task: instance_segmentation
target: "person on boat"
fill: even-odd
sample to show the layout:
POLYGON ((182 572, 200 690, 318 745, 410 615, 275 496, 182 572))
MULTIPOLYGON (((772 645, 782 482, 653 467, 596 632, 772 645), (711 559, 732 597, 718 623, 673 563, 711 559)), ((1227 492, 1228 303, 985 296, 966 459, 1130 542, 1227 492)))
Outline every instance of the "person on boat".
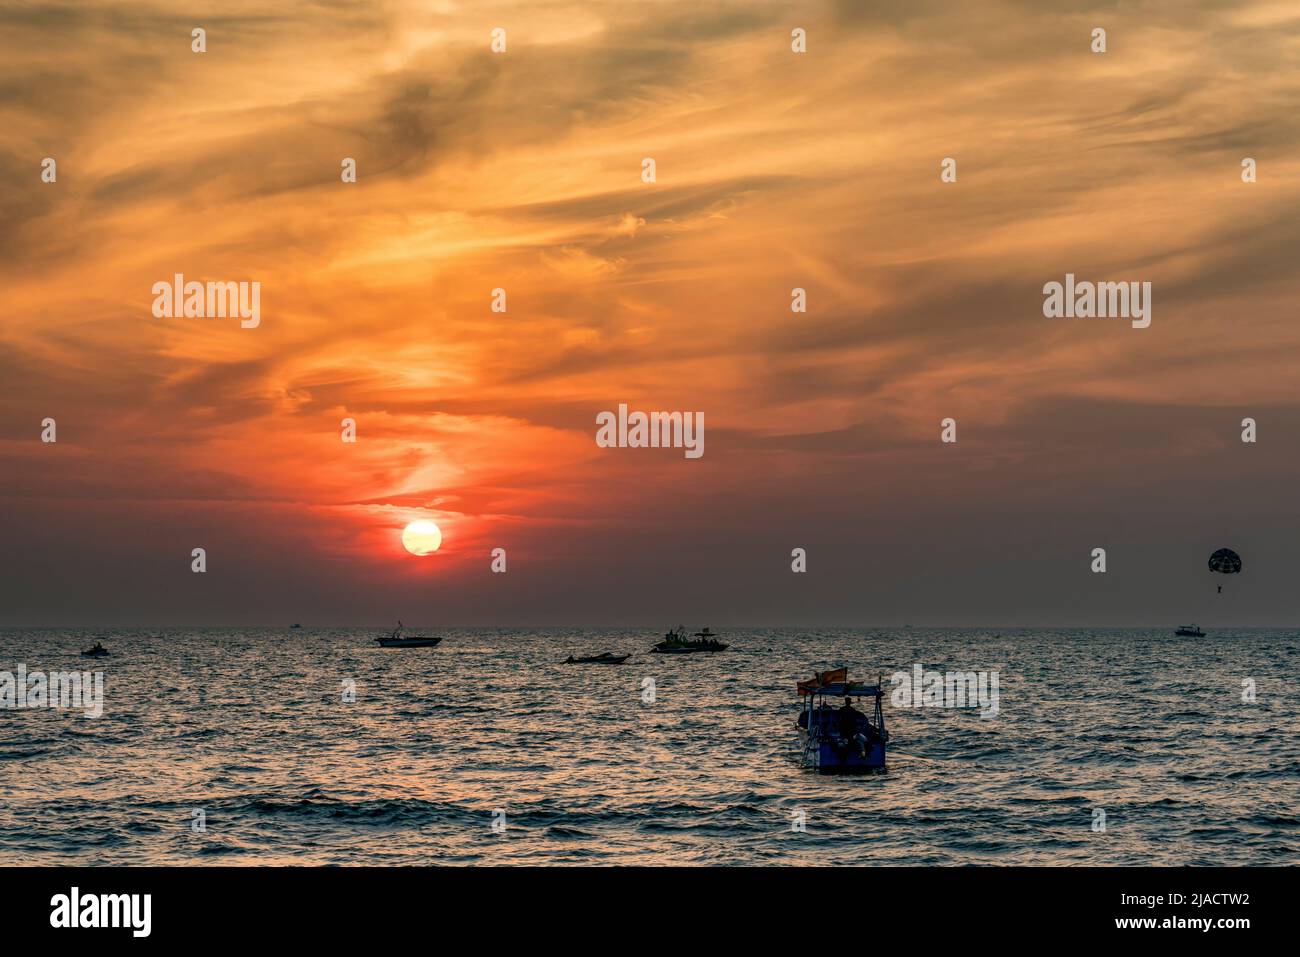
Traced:
POLYGON ((845 696, 844 704, 838 713, 838 719, 841 736, 847 739, 853 738, 858 730, 858 724, 859 712, 853 708, 850 697, 845 696))

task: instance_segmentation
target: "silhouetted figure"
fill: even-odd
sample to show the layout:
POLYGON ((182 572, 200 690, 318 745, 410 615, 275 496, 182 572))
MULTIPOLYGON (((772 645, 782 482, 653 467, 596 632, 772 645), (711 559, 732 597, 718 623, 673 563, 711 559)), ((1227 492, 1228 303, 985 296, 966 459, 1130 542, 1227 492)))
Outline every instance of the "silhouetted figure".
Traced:
POLYGON ((843 706, 838 713, 838 721, 841 736, 846 740, 852 740, 857 733, 859 713, 852 706, 851 699, 845 697, 843 706))

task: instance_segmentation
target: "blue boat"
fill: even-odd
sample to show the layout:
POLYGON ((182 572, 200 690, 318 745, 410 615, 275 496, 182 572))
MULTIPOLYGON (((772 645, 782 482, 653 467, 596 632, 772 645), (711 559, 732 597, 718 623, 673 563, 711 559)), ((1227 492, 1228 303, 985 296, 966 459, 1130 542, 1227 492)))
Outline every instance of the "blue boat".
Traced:
POLYGON ((863 773, 885 769, 888 733, 884 725, 882 704, 883 694, 880 683, 873 685, 849 682, 846 668, 818 673, 812 680, 798 682, 801 710, 796 723, 801 746, 800 763, 821 773, 863 773), (866 711, 852 707, 852 699, 871 699, 872 705, 866 711), (838 707, 832 702, 836 699, 843 699, 843 704, 838 707))

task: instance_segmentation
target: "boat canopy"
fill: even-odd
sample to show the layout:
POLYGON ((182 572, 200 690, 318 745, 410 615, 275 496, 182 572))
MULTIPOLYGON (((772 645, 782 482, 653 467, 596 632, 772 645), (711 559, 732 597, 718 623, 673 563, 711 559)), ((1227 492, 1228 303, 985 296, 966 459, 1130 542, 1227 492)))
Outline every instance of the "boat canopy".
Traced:
POLYGON ((838 682, 807 689, 803 686, 806 684, 801 682, 799 691, 800 695, 822 695, 830 697, 873 697, 880 694, 880 689, 878 685, 870 685, 853 682, 838 682))
POLYGON ((801 681, 797 683, 798 692, 800 696, 819 695, 834 697, 857 697, 878 696, 880 692, 879 685, 871 685, 848 681, 847 668, 841 668, 818 673, 812 680, 801 681))

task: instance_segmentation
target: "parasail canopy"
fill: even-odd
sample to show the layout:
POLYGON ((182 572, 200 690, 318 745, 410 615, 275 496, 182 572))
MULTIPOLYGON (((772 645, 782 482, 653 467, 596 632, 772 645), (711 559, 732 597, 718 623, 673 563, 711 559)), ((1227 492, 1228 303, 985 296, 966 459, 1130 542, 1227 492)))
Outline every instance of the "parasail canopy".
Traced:
POLYGON ((1208 561, 1208 567, 1211 572, 1223 574, 1239 574, 1242 569, 1242 560, 1236 552, 1228 548, 1220 548, 1211 555, 1208 561))

